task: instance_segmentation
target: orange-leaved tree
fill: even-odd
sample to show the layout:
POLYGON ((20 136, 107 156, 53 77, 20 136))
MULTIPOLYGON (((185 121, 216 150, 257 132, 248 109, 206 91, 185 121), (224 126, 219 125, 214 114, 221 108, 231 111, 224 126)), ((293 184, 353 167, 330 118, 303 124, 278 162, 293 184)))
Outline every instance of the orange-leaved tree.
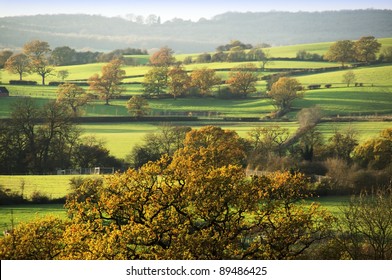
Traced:
POLYGON ((221 78, 217 76, 215 70, 213 69, 201 68, 203 69, 198 69, 194 70, 191 74, 191 85, 199 90, 200 94, 206 96, 204 95, 208 95, 213 87, 221 83, 221 78))
POLYGON ((120 95, 125 89, 121 86, 121 82, 125 74, 125 70, 121 69, 122 61, 118 59, 115 59, 110 62, 102 67, 102 75, 95 74, 88 79, 89 88, 93 93, 97 93, 102 100, 105 100, 105 105, 109 105, 109 100, 114 98, 120 95))
POLYGON ((246 64, 241 66, 237 68, 232 69, 229 74, 229 78, 226 82, 229 86, 233 94, 241 97, 245 97, 249 94, 254 93, 257 91, 256 87, 256 83, 258 79, 256 72, 257 68, 254 64, 246 64))
POLYGON ((175 67, 170 68, 168 72, 168 85, 169 93, 173 96, 175 100, 177 96, 179 96, 184 95, 189 89, 191 80, 186 71, 183 67, 179 66, 175 66, 175 67))

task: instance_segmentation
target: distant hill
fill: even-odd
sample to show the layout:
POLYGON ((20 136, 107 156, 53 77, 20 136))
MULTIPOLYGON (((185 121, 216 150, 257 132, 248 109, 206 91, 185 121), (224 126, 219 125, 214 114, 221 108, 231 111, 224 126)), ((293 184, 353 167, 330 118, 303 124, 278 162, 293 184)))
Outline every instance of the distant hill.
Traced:
POLYGON ((60 46, 69 46, 76 49, 89 49, 103 51, 129 47, 149 49, 156 48, 166 45, 172 48, 178 53, 184 53, 212 51, 219 45, 225 44, 234 39, 251 44, 268 43, 274 46, 333 41, 344 39, 356 39, 365 35, 372 35, 376 37, 392 37, 392 10, 354 10, 315 12, 255 12, 241 13, 231 12, 215 16, 211 20, 202 19, 197 22, 185 21, 177 19, 159 24, 148 25, 131 22, 121 18, 112 18, 93 15, 43 15, 0 18, 0 48, 21 48, 28 40, 37 39, 48 41, 52 48, 60 46))

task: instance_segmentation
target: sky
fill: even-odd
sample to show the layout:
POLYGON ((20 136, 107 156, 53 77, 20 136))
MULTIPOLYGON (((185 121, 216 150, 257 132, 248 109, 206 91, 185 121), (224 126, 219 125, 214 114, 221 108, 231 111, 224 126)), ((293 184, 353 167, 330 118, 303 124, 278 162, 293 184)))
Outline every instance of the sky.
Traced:
POLYGON ((392 9, 392 0, 252 0, 199 0, 195 1, 179 0, 139 0, 135 1, 131 0, 0 0, 0 17, 25 15, 46 14, 88 14, 101 15, 111 17, 119 16, 124 17, 129 14, 146 16, 153 14, 161 17, 162 22, 176 18, 181 18, 185 20, 197 21, 201 18, 209 19, 215 15, 224 13, 229 11, 236 12, 248 12, 269 11, 273 10, 280 11, 317 11, 351 9, 392 9))

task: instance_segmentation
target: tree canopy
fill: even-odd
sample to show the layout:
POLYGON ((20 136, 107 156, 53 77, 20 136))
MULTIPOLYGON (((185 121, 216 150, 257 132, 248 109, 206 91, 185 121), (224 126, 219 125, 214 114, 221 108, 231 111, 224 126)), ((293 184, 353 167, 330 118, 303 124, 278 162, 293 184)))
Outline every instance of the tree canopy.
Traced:
POLYGON ((371 62, 376 60, 376 55, 379 51, 381 47, 381 45, 374 36, 364 36, 366 37, 361 37, 357 42, 356 40, 354 47, 355 47, 356 59, 359 61, 367 63, 371 62))
POLYGON ((257 68, 255 65, 250 63, 231 70, 229 74, 229 78, 226 82, 229 86, 232 93, 238 96, 245 97, 248 95, 257 91, 255 86, 258 79, 258 77, 255 71, 257 68))
POLYGON ((69 83, 66 83, 59 86, 57 92, 58 96, 57 97, 57 101, 64 104, 68 105, 72 111, 74 115, 74 116, 78 116, 80 113, 80 107, 84 106, 89 101, 89 97, 84 89, 80 87, 77 85, 69 83))
POLYGON ((163 47, 151 55, 150 59, 150 63, 155 66, 168 66, 172 65, 175 61, 174 55, 173 57, 174 52, 173 50, 167 47, 163 47))

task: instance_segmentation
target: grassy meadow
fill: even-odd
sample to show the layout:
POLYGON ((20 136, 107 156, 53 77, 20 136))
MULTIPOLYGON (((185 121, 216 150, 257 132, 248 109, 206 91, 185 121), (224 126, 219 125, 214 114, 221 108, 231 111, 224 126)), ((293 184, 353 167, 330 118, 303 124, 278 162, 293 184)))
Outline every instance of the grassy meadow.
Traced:
MULTIPOLYGON (((38 191, 52 199, 55 199, 65 197, 69 193, 70 189, 69 183, 71 178, 75 177, 75 175, 0 175, 0 186, 10 189, 19 193, 23 193, 24 198, 30 198, 34 192, 38 191)), ((88 175, 79 175, 85 177, 88 175)))

